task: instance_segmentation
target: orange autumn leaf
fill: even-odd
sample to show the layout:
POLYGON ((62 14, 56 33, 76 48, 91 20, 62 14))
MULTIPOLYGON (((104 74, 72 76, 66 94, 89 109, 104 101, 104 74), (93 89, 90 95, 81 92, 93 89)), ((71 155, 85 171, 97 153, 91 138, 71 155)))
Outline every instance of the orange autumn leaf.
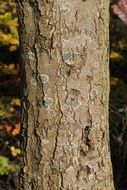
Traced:
POLYGON ((118 84, 119 80, 119 79, 115 77, 111 77, 110 84, 112 86, 116 86, 118 84))
POLYGON ((7 124, 6 124, 2 127, 8 132, 10 132, 12 128, 13 127, 7 124))
POLYGON ((11 133, 12 133, 13 136, 15 136, 19 134, 20 132, 20 123, 16 123, 18 124, 15 124, 15 128, 13 129, 11 133))

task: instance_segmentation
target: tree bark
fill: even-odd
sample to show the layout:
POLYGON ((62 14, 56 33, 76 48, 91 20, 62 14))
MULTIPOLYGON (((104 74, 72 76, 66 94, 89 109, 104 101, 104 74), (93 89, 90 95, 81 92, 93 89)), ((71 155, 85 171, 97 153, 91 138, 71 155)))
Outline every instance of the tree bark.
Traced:
POLYGON ((108 117, 109 76, 108 59, 108 48, 109 44, 108 40, 109 14, 109 0, 44 0, 22 0, 17 3, 20 27, 20 52, 22 57, 21 66, 23 86, 23 104, 22 121, 23 125, 22 130, 21 141, 23 156, 23 164, 20 179, 20 190, 114 190, 112 175, 109 146, 108 117))

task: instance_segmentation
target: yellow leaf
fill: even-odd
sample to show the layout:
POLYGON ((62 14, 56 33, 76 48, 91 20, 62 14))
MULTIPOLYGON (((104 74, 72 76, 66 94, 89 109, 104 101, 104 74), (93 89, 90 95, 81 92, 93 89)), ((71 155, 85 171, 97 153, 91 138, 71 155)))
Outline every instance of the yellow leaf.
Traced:
POLYGON ((17 98, 13 98, 11 102, 11 105, 21 106, 21 100, 17 98))
POLYGON ((16 148, 13 146, 10 148, 12 156, 16 157, 17 155, 21 153, 20 149, 18 148, 16 148))
POLYGON ((117 52, 111 52, 110 57, 112 59, 114 59, 117 60, 115 59, 119 60, 123 59, 122 55, 121 55, 117 52))
POLYGON ((15 65, 13 64, 9 64, 8 67, 9 70, 13 70, 15 67, 15 65))
POLYGON ((12 107, 11 106, 8 110, 8 112, 12 114, 13 113, 15 109, 12 107))
POLYGON ((15 28, 18 27, 18 24, 17 19, 13 20, 8 21, 8 23, 6 24, 11 25, 9 26, 15 28))
POLYGON ((5 18, 10 18, 11 20, 12 17, 11 12, 6 12, 4 15, 5 18))

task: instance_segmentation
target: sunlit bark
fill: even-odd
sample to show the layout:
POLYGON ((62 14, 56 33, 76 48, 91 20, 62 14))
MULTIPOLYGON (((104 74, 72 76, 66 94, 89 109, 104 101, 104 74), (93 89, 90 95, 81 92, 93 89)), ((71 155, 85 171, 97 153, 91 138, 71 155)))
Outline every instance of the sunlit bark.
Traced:
POLYGON ((23 103, 23 126, 22 135, 23 167, 20 179, 20 186, 22 190, 113 190, 112 173, 109 149, 108 124, 108 107, 109 85, 108 56, 108 25, 109 21, 108 4, 108 0, 54 0, 23 0, 17 2, 20 26, 20 52, 22 56, 21 66, 22 74, 24 100, 23 103))

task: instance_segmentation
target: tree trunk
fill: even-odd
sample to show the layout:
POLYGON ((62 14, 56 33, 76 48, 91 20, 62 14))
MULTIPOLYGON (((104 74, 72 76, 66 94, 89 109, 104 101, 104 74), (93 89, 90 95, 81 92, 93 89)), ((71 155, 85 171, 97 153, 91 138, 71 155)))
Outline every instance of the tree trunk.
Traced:
POLYGON ((22 55, 22 61, 21 65, 24 97, 23 104, 23 125, 22 134, 23 168, 20 179, 20 188, 23 190, 113 190, 112 172, 110 158, 108 128, 108 111, 109 81, 108 58, 108 30, 109 16, 108 9, 109 4, 108 0, 42 0, 22 0, 17 3, 20 27, 20 52, 22 55))

